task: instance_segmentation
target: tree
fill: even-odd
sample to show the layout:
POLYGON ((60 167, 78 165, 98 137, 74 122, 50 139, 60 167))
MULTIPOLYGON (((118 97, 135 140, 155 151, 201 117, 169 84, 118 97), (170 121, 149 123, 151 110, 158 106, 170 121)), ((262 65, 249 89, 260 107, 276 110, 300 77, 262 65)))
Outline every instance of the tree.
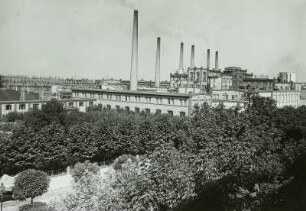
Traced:
POLYGON ((78 211, 94 210, 107 211, 126 210, 126 202, 123 201, 123 197, 119 196, 120 190, 118 189, 114 189, 114 171, 111 171, 112 167, 102 176, 97 165, 98 164, 87 162, 79 163, 74 166, 73 175, 74 179, 72 187, 72 191, 67 195, 59 200, 55 201, 50 204, 50 210, 63 211, 80 210, 78 211))
POLYGON ((38 131, 45 126, 50 124, 54 122, 58 123, 62 125, 65 125, 66 110, 64 108, 64 104, 55 99, 53 99, 44 105, 43 105, 41 110, 35 109, 34 110, 27 113, 26 112, 25 119, 25 125, 29 127, 31 127, 35 130, 38 131))
POLYGON ((22 200, 26 200, 27 198, 31 198, 31 204, 33 204, 33 198, 41 195, 46 192, 47 192, 49 185, 49 179, 47 175, 47 174, 42 171, 38 170, 30 169, 22 172, 18 175, 17 176, 14 184, 13 191, 13 196, 15 199, 22 200))

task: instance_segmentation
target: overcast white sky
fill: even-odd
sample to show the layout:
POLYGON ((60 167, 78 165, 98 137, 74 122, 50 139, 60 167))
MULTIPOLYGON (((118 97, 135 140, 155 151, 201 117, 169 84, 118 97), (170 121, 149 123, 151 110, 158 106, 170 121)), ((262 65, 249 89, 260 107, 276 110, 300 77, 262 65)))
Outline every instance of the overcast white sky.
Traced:
POLYGON ((156 42, 156 37, 161 35, 161 80, 169 79, 169 74, 178 68, 179 60, 179 45, 182 40, 185 44, 184 67, 188 66, 190 58, 190 45, 195 44, 196 65, 207 65, 204 61, 204 53, 208 47, 214 53, 215 49, 219 51, 220 68, 228 66, 239 66, 257 74, 275 75, 280 71, 286 71, 297 72, 299 80, 306 80, 306 0, 135 0, 0 0, 0 73, 46 76, 97 78, 108 77, 129 79, 131 50, 131 40, 133 9, 137 8, 139 12, 139 78, 154 79, 154 73, 156 42))

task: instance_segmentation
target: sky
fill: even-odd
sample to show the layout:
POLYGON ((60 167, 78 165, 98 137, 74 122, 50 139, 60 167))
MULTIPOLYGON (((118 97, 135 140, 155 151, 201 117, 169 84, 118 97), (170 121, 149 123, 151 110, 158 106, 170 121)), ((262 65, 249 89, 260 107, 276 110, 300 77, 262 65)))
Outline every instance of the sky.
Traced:
POLYGON ((306 81, 306 0, 25 0, 0 0, 0 74, 13 74, 35 76, 48 76, 86 78, 98 79, 103 78, 129 79, 130 69, 133 9, 139 10, 139 62, 138 79, 154 80, 156 45, 156 37, 161 36, 161 80, 169 80, 170 74, 178 69, 179 63, 179 52, 180 42, 184 42, 185 46, 184 59, 184 67, 188 67, 190 60, 190 45, 195 44, 195 65, 200 66, 206 66, 205 55, 207 47, 211 49, 211 64, 214 64, 214 51, 219 50, 219 67, 237 66, 259 75, 268 75, 274 78, 279 71, 297 72, 299 81, 306 81))

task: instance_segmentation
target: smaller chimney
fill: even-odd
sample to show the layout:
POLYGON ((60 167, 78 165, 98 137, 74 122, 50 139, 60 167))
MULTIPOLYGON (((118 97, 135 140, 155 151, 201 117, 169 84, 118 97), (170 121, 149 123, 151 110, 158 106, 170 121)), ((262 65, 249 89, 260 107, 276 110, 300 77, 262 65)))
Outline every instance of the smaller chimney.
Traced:
POLYGON ((179 68, 179 72, 182 73, 184 71, 183 62, 184 46, 184 43, 182 42, 181 41, 180 48, 180 55, 179 68))
POLYGON ((195 57, 194 59, 195 55, 195 47, 193 44, 191 47, 191 55, 190 66, 192 69, 195 65, 194 66, 195 61, 194 63, 195 57))
POLYGON ((159 88, 160 84, 160 46, 161 38, 159 37, 157 37, 157 42, 156 57, 155 75, 155 87, 159 88))
POLYGON ((210 49, 207 49, 207 68, 209 71, 210 67, 210 49))
POLYGON ((218 55, 218 51, 216 51, 215 54, 215 70, 219 70, 219 66, 218 55))

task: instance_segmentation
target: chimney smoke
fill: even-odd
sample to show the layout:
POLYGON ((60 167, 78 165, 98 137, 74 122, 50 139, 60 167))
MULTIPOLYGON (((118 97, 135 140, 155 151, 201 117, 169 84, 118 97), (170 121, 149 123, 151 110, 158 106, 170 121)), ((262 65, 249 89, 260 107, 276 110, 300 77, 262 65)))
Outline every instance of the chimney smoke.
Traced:
POLYGON ((156 59, 155 74, 155 85, 158 89, 160 86, 160 45, 161 39, 159 36, 157 39, 156 59))
POLYGON ((194 63, 195 57, 194 59, 195 55, 195 47, 193 44, 191 47, 191 54, 190 67, 194 67, 194 65, 195 61, 194 63))
POLYGON ((207 49, 207 68, 209 71, 210 67, 210 49, 207 49))
POLYGON ((215 70, 219 70, 219 64, 218 55, 218 51, 216 51, 215 54, 215 70))
POLYGON ((131 62, 130 81, 130 90, 136 91, 137 90, 138 74, 138 10, 134 10, 133 26, 132 43, 132 51, 131 62))
POLYGON ((183 61, 184 48, 184 44, 185 43, 181 42, 180 47, 180 55, 179 68, 179 72, 182 73, 184 72, 183 61))

